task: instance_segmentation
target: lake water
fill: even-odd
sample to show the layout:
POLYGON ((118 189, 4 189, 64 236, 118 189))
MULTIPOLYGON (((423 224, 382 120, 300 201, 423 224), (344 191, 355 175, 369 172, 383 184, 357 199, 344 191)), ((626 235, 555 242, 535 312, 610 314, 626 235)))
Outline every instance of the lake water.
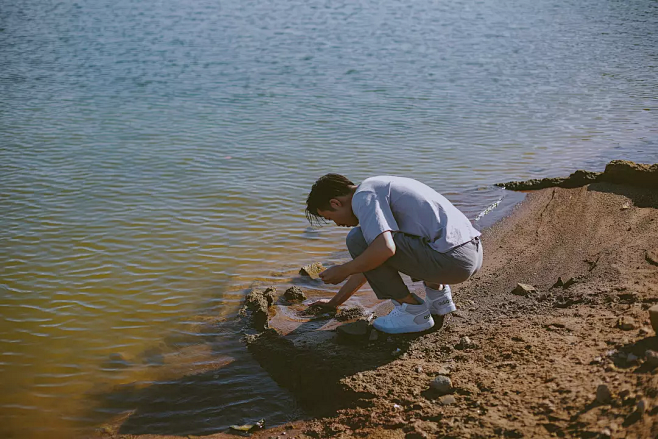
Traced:
POLYGON ((601 170, 608 159, 621 158, 658 163, 658 4, 653 0, 596 0, 251 1, 27 0, 0 4, 0 431, 4 438, 69 438, 125 412, 136 410, 122 431, 132 433, 210 434, 233 424, 263 419, 271 426, 306 414, 287 391, 278 387, 244 350, 234 314, 253 280, 264 284, 308 261, 326 261, 344 246, 345 228, 308 229, 303 213, 305 197, 315 179, 327 172, 343 173, 356 182, 371 175, 392 174, 418 178, 448 197, 472 218, 505 195, 493 183, 515 179, 565 175, 578 168, 601 170))

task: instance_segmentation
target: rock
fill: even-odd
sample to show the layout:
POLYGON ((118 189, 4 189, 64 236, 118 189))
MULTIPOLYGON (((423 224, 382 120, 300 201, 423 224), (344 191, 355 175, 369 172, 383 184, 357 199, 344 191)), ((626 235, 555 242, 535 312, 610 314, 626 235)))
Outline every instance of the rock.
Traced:
POLYGON ((284 293, 284 297, 287 301, 292 302, 299 302, 303 301, 307 299, 307 297, 302 290, 302 289, 296 286, 289 287, 284 293))
POLYGON ((565 277, 566 280, 559 276, 557 282, 551 287, 554 288, 561 287, 565 289, 568 288, 576 282, 575 278, 569 277, 565 277))
POLYGON ((624 184, 648 188, 658 188, 658 164, 650 165, 621 160, 614 160, 607 164, 604 173, 578 170, 568 177, 533 179, 525 181, 513 181, 505 183, 500 183, 495 185, 511 190, 535 190, 551 187, 574 188, 597 182, 609 182, 619 184, 624 184))
POLYGON ((658 188, 658 164, 650 165, 646 164, 642 164, 621 160, 613 160, 606 167, 602 179, 606 182, 651 188, 658 188))
POLYGON ((440 375, 435 378, 431 384, 431 387, 435 390, 441 395, 445 395, 453 392, 453 388, 452 383, 449 377, 442 375, 440 375))
POLYGON ((355 322, 343 324, 337 328, 337 333, 344 338, 349 339, 365 339, 365 336, 368 334, 369 326, 368 322, 364 320, 360 320, 355 322))
POLYGON ((623 330, 632 330, 637 328, 636 324, 633 318, 626 316, 619 318, 616 325, 617 327, 623 330))
POLYGON ((645 260, 651 264, 654 265, 658 266, 658 250, 647 250, 645 256, 645 260))
POLYGON ((512 294, 520 296, 527 296, 532 293, 536 292, 536 291, 535 287, 527 284, 518 283, 516 287, 512 292, 512 294))
POLYGON ((658 334, 658 305, 655 305, 648 309, 649 312, 651 324, 653 328, 655 333, 658 334))
POLYGON ((372 329, 369 336, 369 341, 377 341, 378 339, 378 331, 374 329, 372 329))
POLYGON ((354 307, 350 307, 338 310, 335 316, 336 320, 341 321, 345 321, 355 319, 363 316, 365 311, 362 307, 356 306, 352 306, 354 307))
POLYGON ((602 437, 611 437, 612 435, 612 433, 610 429, 608 428, 604 428, 600 433, 602 437))
POLYGON ((651 350, 647 350, 645 353, 646 360, 646 364, 653 368, 658 367, 658 352, 651 350))
POLYGON ((400 348, 396 348, 395 350, 391 352, 391 355, 394 357, 400 356, 402 354, 402 350, 400 348))
POLYGON ((639 358, 639 357, 632 353, 629 353, 627 356, 626 360, 628 363, 632 363, 636 362, 639 358))
POLYGON ((567 177, 548 178, 538 179, 533 179, 525 181, 514 181, 496 184, 496 186, 500 186, 510 190, 537 190, 552 187, 573 188, 583 186, 590 183, 596 182, 603 174, 599 172, 591 172, 582 170, 578 170, 567 177))
POLYGON ((649 330, 643 327, 639 329, 638 334, 642 336, 645 336, 649 334, 650 332, 649 330))
POLYGON ((308 276, 312 279, 318 279, 321 272, 325 270, 325 268, 320 262, 317 262, 304 266, 300 269, 300 274, 303 275, 308 276))
POLYGON ((602 404, 604 404, 610 402, 612 398, 612 395, 607 385, 603 384, 602 384, 597 387, 596 394, 596 401, 602 404))
POLYGON ((240 315, 245 316, 251 315, 251 325, 257 330, 261 331, 268 328, 268 309, 275 300, 275 293, 276 289, 274 287, 270 287, 262 291, 254 289, 246 296, 244 304, 239 313, 240 315))
POLYGON ((636 407, 636 411, 641 415, 642 415, 645 413, 647 406, 646 400, 642 399, 637 403, 636 407))
POLYGON ((420 373, 419 374, 423 372, 423 370, 422 366, 418 365, 414 368, 414 369, 416 373, 420 373))
POLYGON ((276 288, 272 287, 269 287, 264 290, 258 290, 254 289, 246 296, 245 301, 245 306, 252 311, 271 306, 275 299, 276 288))
POLYGON ((470 339, 469 337, 465 336, 461 337, 459 343, 455 345, 455 348, 460 350, 469 349, 474 349, 478 347, 477 344, 473 343, 470 339))
POLYGON ((444 375, 446 376, 451 374, 451 370, 449 369, 445 366, 440 366, 436 372, 439 375, 444 375))
POLYGON ((439 400, 442 405, 451 405, 456 403, 456 400, 454 396, 450 395, 444 395, 446 396, 442 396, 439 400))

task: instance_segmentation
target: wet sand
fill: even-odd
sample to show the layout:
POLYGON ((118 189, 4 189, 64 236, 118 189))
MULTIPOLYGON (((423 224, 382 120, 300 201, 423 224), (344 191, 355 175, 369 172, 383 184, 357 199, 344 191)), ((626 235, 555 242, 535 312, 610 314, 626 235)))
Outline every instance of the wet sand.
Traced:
MULTIPOLYGON (((290 390, 313 418, 251 433, 251 437, 376 437, 383 438, 426 437, 655 437, 658 433, 658 373, 647 351, 658 351, 658 338, 650 325, 648 309, 658 303, 658 269, 650 255, 658 249, 658 192, 657 188, 600 181, 576 188, 552 187, 531 192, 512 214, 484 232, 485 265, 470 281, 453 287, 458 309, 442 327, 422 334, 352 338, 341 337, 334 329, 343 323, 327 316, 303 317, 303 306, 276 302, 270 310, 269 329, 247 335, 245 340, 252 355, 281 386, 290 390), (449 376, 453 386, 444 396, 430 386, 438 375, 449 376), (531 285, 536 290, 524 296, 511 293, 519 283, 531 285)), ((94 437, 130 438, 163 438, 168 436, 132 436, 122 431, 122 418, 100 428, 94 437)), ((363 299, 364 315, 388 313, 387 306, 363 299)), ((228 432, 205 436, 209 438, 235 437, 228 432)), ((304 289, 311 300, 315 292, 304 289)), ((421 284, 412 284, 415 289, 422 291, 421 284)))

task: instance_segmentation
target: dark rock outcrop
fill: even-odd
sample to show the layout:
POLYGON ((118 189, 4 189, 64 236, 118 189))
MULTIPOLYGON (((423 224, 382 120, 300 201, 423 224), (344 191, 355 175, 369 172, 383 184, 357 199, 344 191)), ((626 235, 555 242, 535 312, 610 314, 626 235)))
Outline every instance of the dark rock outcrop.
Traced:
POLYGON ((570 188, 580 187, 589 184, 599 182, 605 182, 649 188, 658 188, 658 164, 640 164, 629 161, 621 160, 614 160, 607 164, 604 172, 594 172, 578 170, 568 177, 545 178, 541 179, 534 179, 523 181, 512 181, 495 185, 506 189, 519 191, 528 190, 536 190, 553 187, 570 188))

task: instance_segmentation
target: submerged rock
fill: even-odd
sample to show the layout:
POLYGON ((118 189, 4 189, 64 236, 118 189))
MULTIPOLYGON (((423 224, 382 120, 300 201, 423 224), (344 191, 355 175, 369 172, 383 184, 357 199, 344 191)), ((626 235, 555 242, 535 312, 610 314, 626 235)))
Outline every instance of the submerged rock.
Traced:
POLYGON ((103 363, 101 367, 104 369, 115 370, 127 368, 132 366, 132 362, 128 360, 126 356, 120 353, 113 353, 108 356, 107 361, 103 363))
POLYGON ((307 297, 302 290, 302 289, 296 286, 289 287, 284 293, 284 298, 290 302, 299 302, 303 301, 307 299, 307 297))
POLYGON ((300 274, 303 275, 308 276, 312 279, 318 279, 321 272, 325 270, 325 268, 320 262, 317 262, 304 266, 300 269, 300 274))

